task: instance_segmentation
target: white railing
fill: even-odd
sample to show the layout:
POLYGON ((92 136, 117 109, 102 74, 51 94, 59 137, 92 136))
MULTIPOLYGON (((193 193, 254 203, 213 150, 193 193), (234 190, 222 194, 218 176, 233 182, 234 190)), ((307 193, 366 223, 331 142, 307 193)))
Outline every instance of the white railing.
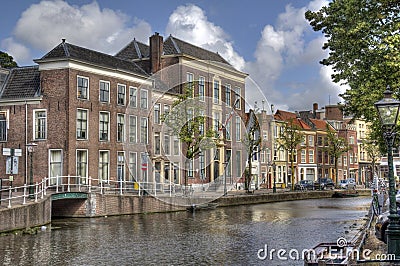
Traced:
POLYGON ((0 188, 0 207, 6 207, 10 208, 14 205, 23 205, 32 201, 36 202, 40 199, 43 199, 47 194, 51 194, 67 192, 86 192, 88 193, 95 192, 103 194, 136 195, 140 196, 150 194, 154 196, 161 196, 174 197, 180 194, 183 190, 180 185, 172 183, 166 183, 146 182, 105 180, 95 179, 90 177, 86 178, 78 176, 69 176, 46 177, 40 182, 32 185, 26 184, 22 186, 11 186, 0 188))

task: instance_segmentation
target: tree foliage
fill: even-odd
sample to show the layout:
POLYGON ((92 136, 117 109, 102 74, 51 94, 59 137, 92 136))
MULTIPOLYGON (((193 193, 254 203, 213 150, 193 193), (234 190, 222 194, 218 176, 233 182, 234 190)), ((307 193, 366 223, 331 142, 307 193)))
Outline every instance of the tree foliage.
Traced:
POLYGON ((339 137, 337 136, 336 131, 332 130, 328 124, 326 128, 327 132, 326 142, 327 140, 327 142, 323 149, 325 151, 328 153, 329 157, 333 159, 334 163, 335 175, 334 182, 337 186, 338 184, 338 161, 341 156, 346 152, 350 150, 350 146, 349 146, 347 141, 345 138, 339 137))
POLYGON ((294 119, 290 119, 288 122, 283 125, 278 141, 279 146, 286 150, 289 156, 290 165, 291 173, 291 190, 294 190, 295 179, 294 163, 296 154, 298 149, 304 138, 304 134, 301 132, 302 128, 296 124, 294 119))
POLYGON ((376 111, 373 104, 383 97, 383 91, 389 86, 394 92, 395 98, 399 98, 400 92, 400 1, 396 0, 334 0, 316 12, 307 11, 305 16, 314 30, 322 32, 327 39, 322 48, 329 51, 329 55, 319 63, 323 65, 332 67, 334 71, 332 78, 335 83, 348 84, 350 88, 340 95, 345 100, 345 111, 357 118, 364 118, 371 123, 378 124, 376 111))
POLYGON ((0 67, 7 68, 11 68, 16 67, 18 66, 16 62, 14 61, 13 57, 4 52, 0 51, 0 67))
MULTIPOLYGON (((174 136, 177 136, 180 141, 183 145, 182 150, 187 164, 202 152, 215 146, 216 141, 215 137, 216 133, 212 130, 205 130, 206 114, 207 107, 204 102, 193 96, 194 87, 192 83, 184 87, 183 93, 177 95, 177 99, 173 102, 172 107, 168 115, 162 117, 162 120, 174 136)), ((187 184, 187 173, 185 176, 185 187, 187 184)))

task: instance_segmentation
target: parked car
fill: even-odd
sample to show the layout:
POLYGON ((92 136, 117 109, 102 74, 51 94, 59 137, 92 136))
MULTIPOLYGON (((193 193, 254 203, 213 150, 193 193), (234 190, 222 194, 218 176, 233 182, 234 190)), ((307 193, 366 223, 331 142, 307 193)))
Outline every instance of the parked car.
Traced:
POLYGON ((296 189, 294 190, 313 190, 314 188, 314 182, 311 180, 301 180, 300 182, 296 183, 294 188, 296 189))
POLYGON ((346 179, 344 180, 340 180, 340 184, 339 185, 341 189, 356 189, 356 184, 354 180, 355 179, 346 179))
POLYGON ((314 189, 319 190, 330 189, 334 189, 335 185, 332 179, 330 178, 319 178, 321 179, 317 179, 314 183, 314 189))

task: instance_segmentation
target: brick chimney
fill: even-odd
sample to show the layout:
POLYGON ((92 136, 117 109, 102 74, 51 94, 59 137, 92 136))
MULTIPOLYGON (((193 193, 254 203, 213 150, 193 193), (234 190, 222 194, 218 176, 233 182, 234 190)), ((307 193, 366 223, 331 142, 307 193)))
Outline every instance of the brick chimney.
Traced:
POLYGON ((161 56, 163 53, 163 37, 158 34, 160 33, 156 32, 155 33, 155 34, 150 37, 150 59, 151 73, 155 73, 161 70, 161 56))

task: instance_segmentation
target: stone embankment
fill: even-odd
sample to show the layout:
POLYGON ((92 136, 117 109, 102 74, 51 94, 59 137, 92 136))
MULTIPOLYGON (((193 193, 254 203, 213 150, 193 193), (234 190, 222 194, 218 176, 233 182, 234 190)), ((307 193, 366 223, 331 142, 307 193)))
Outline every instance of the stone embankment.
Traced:
MULTIPOLYGON (((87 199, 52 201, 49 196, 42 200, 36 203, 32 202, 22 205, 16 205, 11 208, 0 208, 0 233, 8 232, 16 230, 22 230, 43 225, 49 224, 52 217, 93 217, 161 212, 185 211, 186 207, 183 206, 171 205, 150 196, 136 196, 99 194, 95 193, 91 193, 87 199)), ((243 191, 230 191, 227 196, 220 197, 214 201, 219 207, 249 204, 257 204, 283 201, 324 198, 332 197, 334 191, 304 191, 298 192, 278 191, 278 193, 273 193, 269 190, 262 189, 254 191, 254 193, 247 193, 243 191)), ((370 195, 370 190, 358 190, 359 195, 370 195)))

